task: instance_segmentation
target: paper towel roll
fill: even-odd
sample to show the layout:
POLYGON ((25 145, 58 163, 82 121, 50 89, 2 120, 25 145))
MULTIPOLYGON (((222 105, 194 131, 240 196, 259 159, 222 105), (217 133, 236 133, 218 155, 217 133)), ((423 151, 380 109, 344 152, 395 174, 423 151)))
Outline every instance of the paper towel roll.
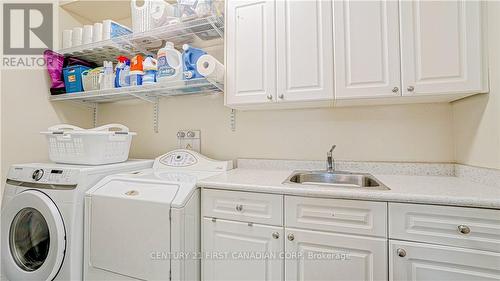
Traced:
POLYGON ((222 65, 217 59, 210 55, 206 54, 200 57, 197 62, 197 69, 199 73, 207 78, 219 83, 224 84, 224 75, 225 71, 223 63, 222 65))
POLYGON ((62 48, 68 48, 72 47, 72 30, 64 30, 62 36, 62 48))
POLYGON ((83 30, 82 40, 83 44, 88 44, 92 43, 93 35, 92 36, 93 30, 93 26, 91 25, 84 25, 83 30))
POLYGON ((73 47, 78 46, 82 44, 82 28, 80 27, 74 27, 72 30, 72 45, 73 47))
POLYGON ((94 23, 93 28, 93 42, 97 42, 102 41, 103 37, 103 24, 101 23, 94 23))

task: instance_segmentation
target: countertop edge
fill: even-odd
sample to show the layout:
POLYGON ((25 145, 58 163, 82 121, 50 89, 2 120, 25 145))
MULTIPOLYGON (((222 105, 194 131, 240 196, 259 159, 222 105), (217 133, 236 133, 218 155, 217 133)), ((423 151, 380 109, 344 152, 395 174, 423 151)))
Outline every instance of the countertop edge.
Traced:
POLYGON ((355 191, 343 189, 325 191, 321 190, 310 191, 293 187, 267 185, 269 186, 260 186, 245 184, 232 184, 208 182, 201 180, 196 185, 201 188, 251 192, 309 197, 339 199, 367 201, 374 201, 394 203, 406 203, 451 206, 458 207, 484 208, 500 210, 500 203, 498 199, 494 199, 490 200, 471 197, 456 197, 450 198, 446 196, 425 195, 413 194, 391 193, 384 193, 384 191, 364 190, 357 190, 355 191))

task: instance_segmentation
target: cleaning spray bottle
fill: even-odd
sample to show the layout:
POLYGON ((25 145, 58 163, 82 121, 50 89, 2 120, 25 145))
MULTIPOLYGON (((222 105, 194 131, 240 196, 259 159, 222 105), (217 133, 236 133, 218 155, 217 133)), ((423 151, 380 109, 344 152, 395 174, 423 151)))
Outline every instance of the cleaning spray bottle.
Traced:
POLYGON ((183 49, 184 51, 182 55, 184 67, 184 79, 187 80, 199 78, 203 78, 205 76, 203 76, 198 72, 197 67, 197 62, 199 58, 203 55, 207 54, 206 52, 201 49, 195 48, 187 44, 183 44, 183 49))
POLYGON ((151 84, 156 83, 157 73, 157 60, 155 59, 150 55, 148 55, 144 60, 143 64, 144 74, 142 80, 142 84, 151 84))
POLYGON ((117 56, 118 64, 116 65, 115 72, 115 79, 114 83, 116 88, 129 86, 130 84, 129 76, 130 68, 130 61, 127 57, 123 56, 119 56, 118 58, 117 56))

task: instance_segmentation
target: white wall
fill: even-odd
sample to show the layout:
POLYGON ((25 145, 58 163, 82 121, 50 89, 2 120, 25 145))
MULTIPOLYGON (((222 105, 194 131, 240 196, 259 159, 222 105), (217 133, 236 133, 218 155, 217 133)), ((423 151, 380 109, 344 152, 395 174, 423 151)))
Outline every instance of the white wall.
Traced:
MULTIPOLYGON (((49 126, 60 123, 69 123, 85 127, 91 127, 91 113, 89 109, 69 104, 51 103, 48 99, 50 84, 46 70, 10 70, 2 69, 0 77, 1 119, 1 181, 4 182, 6 174, 10 165, 15 163, 32 162, 48 162, 47 144, 45 138, 39 132, 46 130, 49 126)), ((63 12, 60 16, 60 24, 64 26, 71 26, 80 24, 63 12)), ((0 190, 3 195, 3 183, 0 190)))
POLYGON ((176 147, 176 134, 179 129, 202 129, 202 152, 214 158, 232 159, 240 157, 293 159, 323 159, 327 150, 333 143, 338 145, 335 155, 338 159, 384 161, 404 161, 449 162, 453 161, 453 143, 451 125, 451 104, 402 105, 370 107, 259 111, 237 111, 236 132, 230 130, 230 109, 223 106, 222 96, 218 97, 203 96, 197 97, 185 96, 162 100, 160 107, 160 133, 154 134, 152 124, 152 105, 144 103, 122 104, 107 104, 100 107, 98 120, 101 124, 115 122, 124 123, 139 134, 133 142, 132 156, 137 157, 154 157, 176 147))
POLYGON ((490 82, 490 91, 489 95, 480 95, 461 100, 453 103, 453 126, 455 158, 457 162, 470 165, 500 169, 500 54, 500 16, 500 2, 490 1, 488 4, 488 27, 490 82))

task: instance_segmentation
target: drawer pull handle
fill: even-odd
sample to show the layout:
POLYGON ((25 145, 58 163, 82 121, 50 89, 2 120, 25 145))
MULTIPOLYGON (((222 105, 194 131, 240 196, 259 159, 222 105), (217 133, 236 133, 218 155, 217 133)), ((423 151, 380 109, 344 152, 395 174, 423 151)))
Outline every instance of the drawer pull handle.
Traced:
POLYGON ((459 225, 458 227, 458 231, 462 234, 469 234, 471 231, 469 227, 465 225, 459 225))
POLYGON ((397 251, 396 250, 398 256, 401 257, 405 257, 406 255, 406 251, 404 249, 400 248, 398 248, 397 251))
POLYGON ((294 234, 290 233, 290 235, 289 233, 287 237, 289 241, 293 241, 295 238, 294 234))
POLYGON ((279 239, 280 235, 279 236, 279 232, 274 232, 273 234, 272 232, 272 237, 275 239, 279 239))
POLYGON ((239 205, 241 204, 237 205, 236 204, 236 209, 239 213, 240 212, 243 210, 243 205, 239 205))

